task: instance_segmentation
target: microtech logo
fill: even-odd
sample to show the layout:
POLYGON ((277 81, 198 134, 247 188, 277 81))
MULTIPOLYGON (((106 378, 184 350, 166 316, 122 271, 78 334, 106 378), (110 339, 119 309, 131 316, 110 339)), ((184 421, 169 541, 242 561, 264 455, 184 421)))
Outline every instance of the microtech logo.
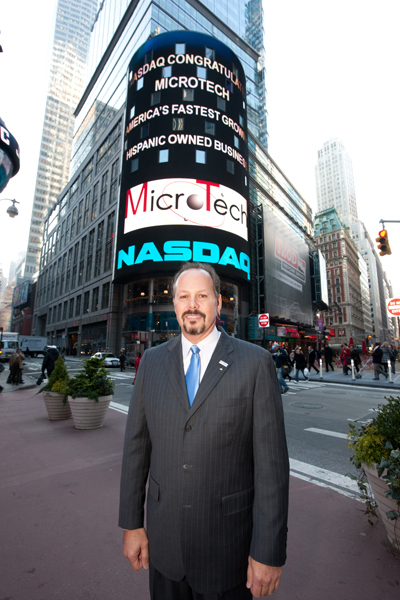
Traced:
POLYGON ((162 179, 143 183, 128 190, 126 194, 124 233, 149 227, 171 225, 192 225, 220 229, 237 235, 247 241, 248 237, 247 222, 247 203, 244 197, 228 187, 219 184, 201 180, 191 179, 162 179))

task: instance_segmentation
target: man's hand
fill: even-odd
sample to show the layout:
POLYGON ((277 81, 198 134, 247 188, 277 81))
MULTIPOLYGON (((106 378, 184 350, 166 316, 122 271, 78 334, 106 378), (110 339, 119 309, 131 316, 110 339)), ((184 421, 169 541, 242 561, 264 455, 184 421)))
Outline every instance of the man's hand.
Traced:
POLYGON ((149 567, 149 563, 148 540, 146 530, 143 528, 132 530, 128 530, 124 531, 123 544, 124 555, 129 561, 133 569, 138 572, 141 568, 148 569, 149 567))
POLYGON ((282 567, 274 567, 262 564, 254 560, 249 556, 247 576, 247 588, 251 590, 253 597, 258 598, 263 596, 272 595, 277 588, 279 587, 281 575, 282 567))

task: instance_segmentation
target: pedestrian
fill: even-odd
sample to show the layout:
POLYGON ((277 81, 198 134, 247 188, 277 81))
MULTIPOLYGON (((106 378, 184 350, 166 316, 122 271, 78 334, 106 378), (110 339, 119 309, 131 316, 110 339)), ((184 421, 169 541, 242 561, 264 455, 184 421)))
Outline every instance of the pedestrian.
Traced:
POLYGON ((331 368, 334 372, 334 368, 332 364, 333 354, 332 348, 330 347, 328 343, 325 344, 324 354, 326 370, 327 373, 329 370, 329 365, 331 368))
POLYGON ((381 358, 382 365, 386 373, 388 373, 388 363, 391 362, 391 351, 388 342, 384 342, 381 347, 382 353, 382 360, 381 358))
POLYGON ((348 375, 348 365, 350 365, 351 361, 351 352, 347 344, 343 342, 342 347, 342 349, 340 355, 340 359, 342 363, 343 373, 344 375, 348 375))
POLYGON ((210 264, 186 263, 175 276, 172 291, 175 310, 182 333, 170 341, 145 352, 132 396, 126 429, 121 482, 120 525, 124 530, 124 553, 135 570, 150 567, 150 600, 207 599, 244 600, 272 594, 279 584, 286 553, 288 490, 288 461, 282 403, 271 354, 265 349, 230 336, 215 325, 222 303, 219 278, 210 264), (144 528, 144 501, 148 479, 147 532, 144 528))
POLYGON ((353 363, 355 368, 357 372, 358 373, 360 369, 359 368, 360 363, 361 365, 361 360, 359 352, 356 346, 355 345, 351 345, 350 350, 350 358, 353 359, 353 363))
POLYGON ((14 385, 19 385, 22 378, 23 360, 25 360, 25 355, 23 354, 21 349, 18 349, 11 355, 10 360, 11 382, 14 385))
POLYGON ((47 376, 49 377, 54 369, 55 363, 60 354, 56 346, 52 345, 53 346, 48 346, 42 363, 42 374, 45 375, 45 370, 47 370, 47 376))
MULTIPOLYGON (((1 361, 0 364, 0 375, 5 369, 5 368, 1 361)), ((0 394, 3 391, 4 387, 0 385, 0 394)))
POLYGON ((394 347, 392 345, 391 350, 392 354, 391 355, 391 363, 392 373, 395 374, 395 366, 398 354, 398 350, 394 347))
POLYGON ((289 358, 285 348, 278 346, 275 353, 275 362, 276 372, 280 388, 281 394, 283 394, 290 390, 285 381, 284 374, 284 368, 287 367, 289 358))
POLYGON ((385 371, 382 366, 382 355, 383 353, 381 348, 379 342, 375 345, 372 356, 374 371, 374 376, 373 380, 379 380, 379 376, 380 374, 384 375, 387 380, 388 376, 388 375, 385 371))
POLYGON ((295 368, 295 383, 298 383, 299 377, 299 372, 301 372, 303 376, 304 380, 309 381, 308 377, 306 376, 304 371, 306 367, 306 359, 303 353, 299 347, 297 347, 295 351, 295 356, 294 360, 295 368))
POLYGON ((119 357, 120 363, 120 370, 121 372, 125 371, 125 364, 127 359, 123 348, 122 350, 121 348, 119 357))
POLYGON ((314 349, 310 346, 308 348, 308 368, 311 375, 311 368, 315 368, 313 369, 319 374, 319 369, 316 367, 315 367, 316 353, 314 349))
POLYGON ((136 377, 137 375, 137 374, 141 360, 142 357, 141 352, 137 352, 137 356, 134 363, 135 375, 136 377))

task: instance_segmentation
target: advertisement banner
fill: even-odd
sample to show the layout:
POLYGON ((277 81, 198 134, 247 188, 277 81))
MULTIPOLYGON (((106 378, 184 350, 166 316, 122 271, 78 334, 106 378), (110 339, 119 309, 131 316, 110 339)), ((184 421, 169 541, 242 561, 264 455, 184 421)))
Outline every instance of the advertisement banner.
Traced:
POLYGON ((15 287, 13 291, 13 307, 17 307, 21 305, 26 304, 28 300, 29 282, 26 281, 15 287))
POLYGON ((248 229, 248 161, 245 74, 239 60, 228 47, 210 36, 193 32, 177 31, 159 35, 149 40, 138 49, 129 64, 127 100, 121 182, 114 281, 120 284, 140 275, 171 273, 180 268, 182 262, 193 260, 212 263, 222 277, 250 281, 250 267, 248 229))
POLYGON ((305 325, 312 325, 312 306, 310 277, 309 254, 308 246, 290 225, 286 222, 283 217, 268 206, 264 206, 263 214, 264 224, 264 241, 265 255, 264 259, 265 271, 265 282, 266 307, 272 319, 288 321, 305 325))

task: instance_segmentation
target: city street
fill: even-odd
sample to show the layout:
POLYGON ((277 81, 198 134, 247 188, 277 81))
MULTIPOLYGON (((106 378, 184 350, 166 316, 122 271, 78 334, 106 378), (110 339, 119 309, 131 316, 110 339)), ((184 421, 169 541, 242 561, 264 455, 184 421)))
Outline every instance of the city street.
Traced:
MULTIPOLYGON (((372 381, 372 372, 364 375, 363 379, 352 382, 351 376, 345 377, 337 370, 333 373, 323 373, 323 380, 316 374, 310 376, 310 382, 300 380, 297 385, 291 380, 288 392, 282 396, 285 414, 286 431, 291 462, 291 472, 298 477, 312 480, 321 486, 336 490, 353 498, 357 498, 357 486, 346 474, 355 471, 349 460, 350 450, 346 449, 349 423, 356 421, 364 422, 372 417, 373 410, 391 394, 400 394, 400 375, 394 376, 394 384, 390 387, 383 378, 380 383, 372 381)), ((112 405, 113 409, 126 414, 130 401, 134 368, 127 365, 125 373, 118 368, 108 368, 107 371, 115 383, 115 391, 112 405)), ((25 382, 34 384, 40 373, 42 361, 40 357, 26 360, 24 372, 25 382)), ((83 358, 64 357, 69 372, 74 375, 80 368, 83 358)))

